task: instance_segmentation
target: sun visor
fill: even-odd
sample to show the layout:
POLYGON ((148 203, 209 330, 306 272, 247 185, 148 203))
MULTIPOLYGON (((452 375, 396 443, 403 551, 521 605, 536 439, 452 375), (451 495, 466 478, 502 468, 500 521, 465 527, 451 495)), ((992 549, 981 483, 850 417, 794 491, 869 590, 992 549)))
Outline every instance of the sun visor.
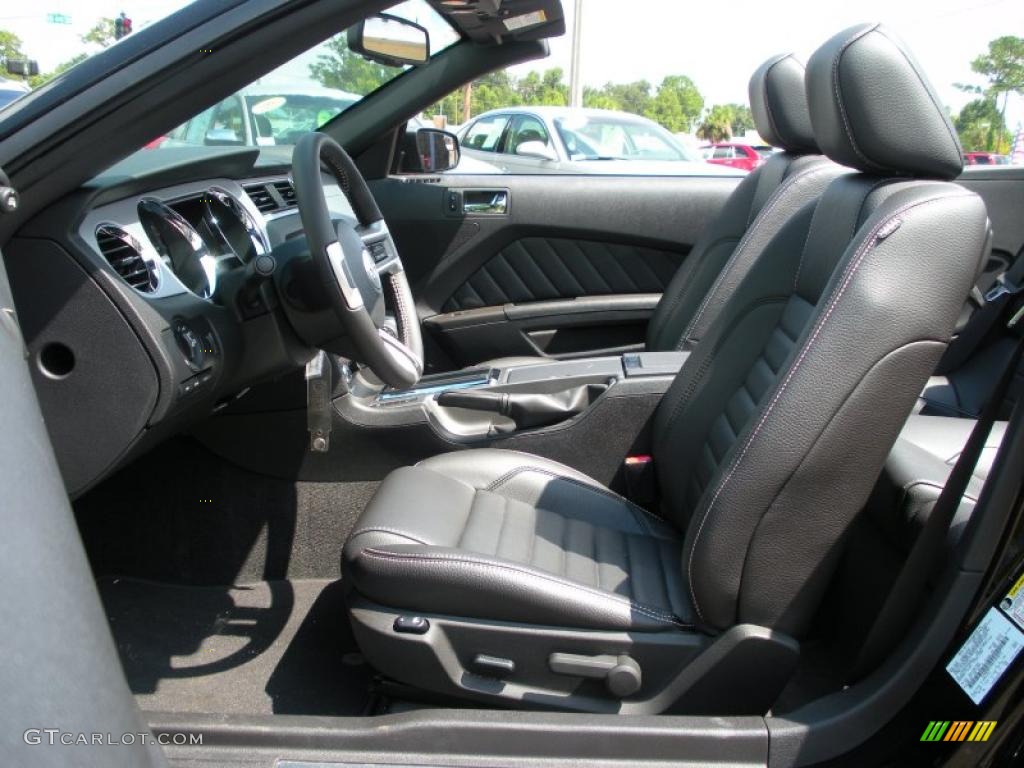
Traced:
POLYGON ((433 7, 472 40, 481 43, 495 43, 509 40, 530 41, 560 36, 566 32, 563 9, 559 0, 430 0, 433 7))

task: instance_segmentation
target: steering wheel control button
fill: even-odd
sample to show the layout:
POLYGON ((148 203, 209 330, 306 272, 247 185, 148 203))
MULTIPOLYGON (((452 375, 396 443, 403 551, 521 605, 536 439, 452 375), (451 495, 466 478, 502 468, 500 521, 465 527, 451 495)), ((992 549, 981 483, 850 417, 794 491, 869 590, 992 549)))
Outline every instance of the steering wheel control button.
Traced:
POLYGON ((367 275, 371 283, 378 292, 382 289, 380 276, 378 272, 377 266, 371 254, 370 250, 364 248, 362 252, 363 265, 367 275))
POLYGON ((389 253, 386 244, 382 241, 369 244, 369 250, 375 263, 379 264, 385 261, 389 258, 389 253))
POLYGON ((425 618, 421 616, 400 616, 395 619, 393 628, 396 633, 421 635, 426 633, 430 627, 429 621, 425 618))
POLYGON ((361 294, 352 277, 343 253, 341 244, 336 241, 326 246, 326 253, 334 275, 343 295, 348 310, 354 310, 363 308, 364 304, 361 294))

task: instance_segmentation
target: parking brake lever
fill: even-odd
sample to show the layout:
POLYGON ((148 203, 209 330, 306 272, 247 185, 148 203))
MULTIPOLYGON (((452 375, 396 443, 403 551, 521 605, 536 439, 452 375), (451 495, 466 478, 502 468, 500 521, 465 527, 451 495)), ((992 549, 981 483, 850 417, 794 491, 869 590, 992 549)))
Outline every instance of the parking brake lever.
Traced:
POLYGON ((545 426, 563 421, 582 412, 598 394, 606 389, 606 385, 581 385, 572 389, 550 394, 516 392, 512 393, 485 391, 454 391, 444 392, 439 395, 437 401, 441 406, 496 413, 511 419, 517 429, 545 426))

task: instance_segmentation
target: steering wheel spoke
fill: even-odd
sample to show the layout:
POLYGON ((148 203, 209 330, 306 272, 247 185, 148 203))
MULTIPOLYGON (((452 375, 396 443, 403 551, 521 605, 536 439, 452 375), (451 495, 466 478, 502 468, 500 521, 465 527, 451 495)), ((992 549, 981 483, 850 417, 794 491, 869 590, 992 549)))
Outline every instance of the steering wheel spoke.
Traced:
MULTIPOLYGON (((396 388, 409 387, 418 380, 423 371, 423 348, 419 320, 398 251, 368 186, 353 161, 338 144, 324 134, 314 132, 302 137, 296 144, 293 156, 293 175, 298 205, 310 252, 341 328, 332 338, 348 338, 355 347, 355 358, 370 367, 382 381, 396 388), (357 221, 334 221, 328 208, 321 178, 321 168, 327 168, 335 175, 349 202, 357 221), (385 296, 391 306, 396 334, 390 332, 385 296)), ((309 339, 315 346, 319 339, 309 339)))

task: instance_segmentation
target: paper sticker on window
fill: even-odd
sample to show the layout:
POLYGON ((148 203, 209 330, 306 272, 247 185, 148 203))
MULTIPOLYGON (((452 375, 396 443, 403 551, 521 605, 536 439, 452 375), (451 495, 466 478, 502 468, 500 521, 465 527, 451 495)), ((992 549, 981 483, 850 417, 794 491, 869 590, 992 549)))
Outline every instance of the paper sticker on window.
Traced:
POLYGON ((507 30, 511 32, 546 22, 548 19, 544 10, 534 12, 508 18, 504 20, 504 24, 507 30))
POLYGON ((975 704, 979 704, 991 690, 1024 647, 1024 633, 1013 624, 995 608, 991 608, 947 666, 947 671, 975 704))
POLYGON ((1024 629, 1024 574, 1022 574, 1001 602, 999 607, 1011 618, 1018 627, 1024 629))

